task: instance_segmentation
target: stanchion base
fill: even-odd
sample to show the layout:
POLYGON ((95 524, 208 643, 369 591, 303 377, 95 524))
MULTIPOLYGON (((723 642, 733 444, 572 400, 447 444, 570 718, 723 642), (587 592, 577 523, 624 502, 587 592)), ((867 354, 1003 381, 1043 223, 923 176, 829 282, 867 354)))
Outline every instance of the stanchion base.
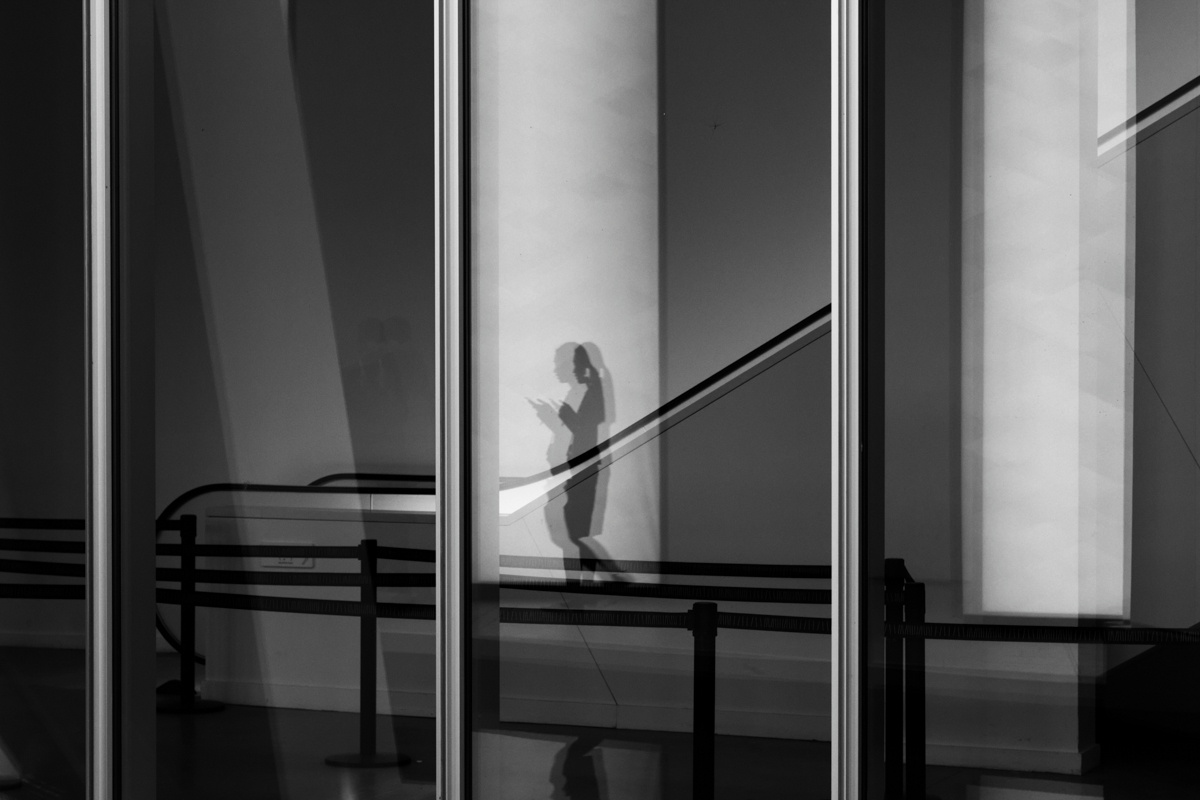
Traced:
POLYGON ((24 782, 22 778, 14 776, 0 776, 0 791, 16 789, 22 786, 24 782))
POLYGON ((332 766, 355 768, 368 768, 394 766, 402 766, 410 763, 412 759, 401 753, 377 753, 371 754, 364 754, 360 753, 342 754, 330 756, 325 759, 325 763, 332 766))
POLYGON ((190 705, 185 705, 180 697, 160 697, 157 704, 158 713, 177 714, 196 714, 217 712, 225 709, 225 704, 218 701, 195 698, 190 705))

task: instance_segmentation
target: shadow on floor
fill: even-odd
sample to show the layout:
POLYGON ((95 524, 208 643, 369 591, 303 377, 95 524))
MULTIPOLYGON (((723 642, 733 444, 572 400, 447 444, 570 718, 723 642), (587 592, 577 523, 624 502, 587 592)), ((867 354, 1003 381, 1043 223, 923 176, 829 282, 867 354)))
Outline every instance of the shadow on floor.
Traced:
POLYGON ((355 751, 358 737, 357 715, 348 713, 267 708, 230 705, 223 712, 192 716, 158 716, 158 800, 197 800, 218 797, 228 800, 274 798, 297 800, 336 798, 343 800, 374 800, 378 798, 432 798, 434 794, 434 720, 425 718, 380 717, 377 734, 380 750, 400 749, 413 760, 404 767, 354 769, 331 767, 324 763, 325 756, 355 751))

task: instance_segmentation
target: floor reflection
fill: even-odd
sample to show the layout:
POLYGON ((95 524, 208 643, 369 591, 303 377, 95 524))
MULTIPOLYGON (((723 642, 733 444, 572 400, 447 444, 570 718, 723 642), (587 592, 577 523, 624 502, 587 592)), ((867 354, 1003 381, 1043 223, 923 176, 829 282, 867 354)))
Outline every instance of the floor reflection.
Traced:
POLYGON ((430 800, 435 797, 435 734, 433 718, 379 716, 377 736, 379 750, 399 750, 413 759, 407 766, 372 769, 333 768, 324 763, 325 756, 356 749, 358 738, 358 715, 351 713, 228 705, 221 713, 198 715, 158 715, 157 796, 159 800, 198 800, 216 797, 232 800, 430 800))
MULTIPOLYGON (((691 734, 521 723, 477 734, 474 743, 475 774, 486 776, 486 788, 478 797, 494 800, 691 800, 691 734)), ((727 736, 717 736, 716 796, 733 800, 815 800, 829 797, 829 744, 821 742, 727 736)))
POLYGON ((550 778, 554 791, 551 796, 552 800, 601 800, 595 749, 603 740, 599 732, 589 732, 579 736, 572 742, 562 749, 552 768, 550 778))
POLYGON ((0 798, 82 798, 84 793, 86 744, 85 735, 86 698, 85 689, 85 656, 82 650, 23 647, 1 647, 0 652, 0 746, 3 750, 4 772, 19 775, 23 782, 21 787, 0 793, 0 798))

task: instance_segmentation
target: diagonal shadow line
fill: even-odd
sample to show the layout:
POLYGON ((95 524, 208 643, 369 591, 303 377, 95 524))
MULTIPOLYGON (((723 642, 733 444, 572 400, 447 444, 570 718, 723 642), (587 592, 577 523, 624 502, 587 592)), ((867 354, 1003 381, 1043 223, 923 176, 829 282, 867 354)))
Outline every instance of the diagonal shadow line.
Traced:
POLYGON ((1176 431, 1180 439, 1196 467, 1200 471, 1200 460, 1191 446, 1161 393, 1157 387, 1145 364, 1120 323, 1103 293, 1097 288, 1097 292, 1116 325, 1122 329, 1123 339, 1156 396, 1176 431))
MULTIPOLYGON (((595 666, 600 677, 613 702, 614 707, 619 707, 619 703, 603 671, 581 626, 575 626, 595 666)), ((566 608, 572 608, 567 593, 559 593, 559 596, 566 608)))
POLYGON ((1162 395, 1159 391, 1137 351, 1130 347, 1136 362, 1142 371, 1171 422, 1195 465, 1200 471, 1200 461, 1191 447, 1162 395))
MULTIPOLYGON (((581 626, 574 626, 584 644, 589 656, 593 662, 610 697, 613 703, 614 707, 618 707, 619 703, 595 654, 581 626)), ((559 592, 558 596, 565 608, 572 609, 569 593, 559 592)), ((534 546, 539 552, 542 552, 535 542, 534 546)), ((528 528, 526 530, 528 534, 528 528)))

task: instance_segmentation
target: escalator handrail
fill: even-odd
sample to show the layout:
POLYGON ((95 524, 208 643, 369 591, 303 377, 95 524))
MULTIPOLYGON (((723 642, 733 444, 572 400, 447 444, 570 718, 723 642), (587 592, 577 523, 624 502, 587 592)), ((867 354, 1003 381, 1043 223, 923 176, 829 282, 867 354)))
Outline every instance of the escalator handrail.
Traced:
MULTIPOLYGON (((831 315, 832 305, 827 305, 812 314, 683 392, 666 403, 597 445, 561 464, 540 473, 522 478, 503 478, 503 489, 529 484, 578 466, 584 463, 668 414, 675 409, 723 381, 744 367, 803 330, 823 321, 831 315)), ((381 473, 362 473, 350 472, 329 474, 310 482, 308 486, 317 487, 344 480, 412 482, 435 482, 435 476, 428 475, 381 473)))
POLYGON ((415 474, 371 473, 346 472, 348 473, 335 473, 323 476, 306 485, 313 487, 318 487, 341 481, 363 481, 416 482, 435 482, 437 478, 433 475, 415 474))
POLYGON ((831 320, 832 305, 825 306, 673 398, 604 441, 558 465, 537 474, 521 478, 502 478, 501 488, 505 489, 528 485, 579 467, 594 459, 623 441, 631 438, 680 407, 737 374, 739 371, 806 329, 813 328, 831 320))
POLYGON ((184 492, 167 505, 157 518, 157 525, 161 526, 172 521, 173 516, 189 502, 207 494, 230 492, 268 493, 322 494, 376 494, 399 495, 434 495, 436 490, 432 487, 355 487, 305 486, 281 484, 235 483, 214 483, 199 486, 184 492))

